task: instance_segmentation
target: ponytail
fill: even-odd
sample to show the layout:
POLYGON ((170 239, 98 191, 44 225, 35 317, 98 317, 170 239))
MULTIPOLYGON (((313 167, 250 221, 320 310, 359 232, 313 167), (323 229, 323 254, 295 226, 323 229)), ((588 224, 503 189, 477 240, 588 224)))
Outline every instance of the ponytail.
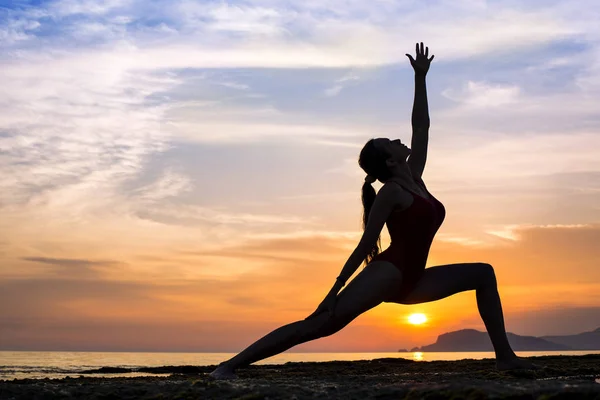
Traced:
MULTIPOLYGON (((363 232, 366 228, 369 214, 375 199, 376 193, 371 183, 365 181, 362 187, 363 218, 363 232)), ((368 264, 379 252, 380 242, 380 238, 379 236, 373 248, 370 250, 365 259, 365 264, 368 264)))
MULTIPOLYGON (((361 150, 358 162, 360 167, 368 174, 362 187, 363 219, 363 232, 367 225, 369 214, 374 203, 376 196, 375 190, 371 185, 377 179, 382 182, 390 178, 392 174, 388 167, 386 161, 389 155, 376 147, 374 139, 370 139, 361 150)), ((379 253, 380 247, 380 235, 376 242, 363 261, 367 264, 379 253)))

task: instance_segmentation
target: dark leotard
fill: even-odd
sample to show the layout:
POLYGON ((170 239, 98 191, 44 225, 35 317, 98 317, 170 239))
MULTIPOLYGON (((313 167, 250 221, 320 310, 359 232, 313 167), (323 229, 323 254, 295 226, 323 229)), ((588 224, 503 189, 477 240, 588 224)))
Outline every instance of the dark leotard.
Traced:
MULTIPOLYGON (((445 209, 442 203, 430 195, 432 199, 427 199, 411 191, 414 198, 413 203, 406 209, 393 209, 386 222, 391 241, 390 246, 381 253, 374 257, 373 261, 378 260, 385 260, 394 264, 403 274, 402 283, 398 294, 394 298, 404 298, 413 290, 424 271, 430 247, 433 239, 445 217, 445 209)), ((417 183, 428 193, 424 183, 421 179, 417 179, 417 183)))

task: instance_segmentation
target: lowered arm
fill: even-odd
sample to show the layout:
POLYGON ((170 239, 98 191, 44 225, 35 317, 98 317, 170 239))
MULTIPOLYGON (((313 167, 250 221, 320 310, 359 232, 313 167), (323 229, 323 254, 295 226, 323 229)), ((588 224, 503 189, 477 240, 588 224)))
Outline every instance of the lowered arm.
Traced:
POLYGON ((395 205, 392 186, 383 186, 380 190, 376 197, 368 217, 368 221, 362 237, 357 246, 346 262, 335 283, 334 288, 341 289, 358 268, 376 243, 387 219, 395 205))
POLYGON ((329 310, 330 314, 333 315, 335 304, 339 292, 346 282, 355 272, 374 246, 387 219, 397 202, 395 195, 395 191, 391 185, 384 185, 377 194, 370 211, 365 230, 359 243, 356 248, 348 259, 333 286, 328 293, 325 298, 313 313, 305 319, 309 319, 325 310, 329 310))

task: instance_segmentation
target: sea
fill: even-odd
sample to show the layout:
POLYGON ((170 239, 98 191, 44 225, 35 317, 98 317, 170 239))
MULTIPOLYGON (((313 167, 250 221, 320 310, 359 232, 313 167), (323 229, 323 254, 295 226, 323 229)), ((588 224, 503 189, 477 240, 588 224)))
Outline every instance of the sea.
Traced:
MULTIPOLYGON (((136 368, 168 366, 205 366, 216 365, 232 357, 236 353, 182 353, 160 352, 48 352, 26 351, 0 351, 0 380, 57 378, 78 377, 85 371, 108 367, 127 368, 130 372, 84 374, 85 376, 108 377, 162 376, 167 374, 159 374, 136 372, 136 368)), ((289 362, 309 362, 367 360, 382 358, 402 358, 417 361, 449 361, 467 359, 479 359, 494 358, 494 352, 389 352, 367 353, 302 353, 286 352, 255 363, 255 365, 268 364, 283 364, 289 362)), ((600 354, 600 350, 592 351, 527 351, 515 352, 520 356, 525 357, 555 355, 573 355, 600 354)))

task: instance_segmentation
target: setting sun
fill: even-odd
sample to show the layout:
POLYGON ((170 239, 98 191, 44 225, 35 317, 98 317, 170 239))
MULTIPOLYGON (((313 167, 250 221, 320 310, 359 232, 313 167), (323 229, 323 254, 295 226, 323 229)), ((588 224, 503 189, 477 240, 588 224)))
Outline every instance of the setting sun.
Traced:
POLYGON ((427 318, 425 314, 419 313, 415 313, 417 314, 411 314, 408 318, 408 322, 415 325, 419 325, 425 323, 427 320, 427 318))

